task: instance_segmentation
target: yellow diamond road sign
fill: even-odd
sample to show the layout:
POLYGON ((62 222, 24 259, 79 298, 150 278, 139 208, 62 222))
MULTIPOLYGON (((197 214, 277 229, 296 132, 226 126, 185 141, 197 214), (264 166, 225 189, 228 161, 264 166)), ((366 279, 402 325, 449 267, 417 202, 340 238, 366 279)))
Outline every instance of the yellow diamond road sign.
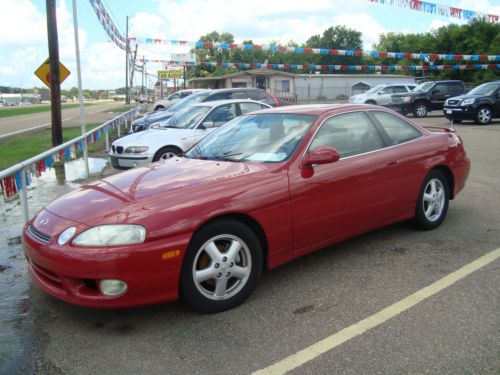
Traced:
MULTIPOLYGON (((40 66, 35 72, 35 75, 44 83, 50 88, 51 88, 50 70, 50 64, 49 59, 45 59, 47 60, 42 64, 40 66)), ((61 63, 59 63, 59 82, 61 83, 70 75, 70 71, 61 63)))

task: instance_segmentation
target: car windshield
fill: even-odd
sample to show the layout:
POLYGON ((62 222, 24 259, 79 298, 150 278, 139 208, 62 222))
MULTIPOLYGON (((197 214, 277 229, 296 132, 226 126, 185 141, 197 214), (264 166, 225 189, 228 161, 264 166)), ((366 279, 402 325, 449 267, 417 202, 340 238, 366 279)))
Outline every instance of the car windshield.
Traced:
POLYGON ((280 162, 288 159, 297 147, 304 135, 317 117, 312 115, 292 114, 263 114, 258 114, 239 117, 227 123, 209 135, 187 153, 185 157, 215 160, 269 162, 280 162))
POLYGON ((190 129, 194 128, 205 115, 212 108, 208 106, 194 106, 185 108, 177 112, 169 119, 163 123, 157 128, 161 129, 172 128, 186 129, 190 129))
POLYGON ((173 105, 169 108, 169 112, 176 112, 182 109, 192 105, 200 102, 204 99, 209 95, 209 92, 201 92, 203 93, 193 94, 185 98, 180 100, 173 105))
POLYGON ((495 83, 487 83, 476 87, 466 94, 475 95, 481 95, 488 96, 492 95, 495 91, 497 89, 500 87, 500 85, 495 83))
POLYGON ((371 88, 371 89, 363 93, 366 94, 372 94, 377 92, 386 86, 383 85, 378 85, 371 88))
POLYGON ((427 92, 434 84, 434 82, 424 82, 415 87, 412 91, 415 92, 427 92))

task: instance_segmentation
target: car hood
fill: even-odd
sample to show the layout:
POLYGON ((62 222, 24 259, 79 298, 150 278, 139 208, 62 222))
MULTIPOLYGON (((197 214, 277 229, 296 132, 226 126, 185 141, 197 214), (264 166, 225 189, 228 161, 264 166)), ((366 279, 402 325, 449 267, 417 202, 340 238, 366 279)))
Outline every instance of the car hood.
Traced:
POLYGON ((475 99, 480 98, 485 96, 483 95, 477 95, 466 94, 462 95, 450 98, 448 99, 455 100, 461 100, 473 98, 475 99))
POLYGON ((194 208, 200 205, 213 205, 212 212, 222 207, 227 208, 233 198, 237 197, 239 202, 258 199, 264 195, 267 200, 275 194, 269 187, 277 183, 286 190, 287 179, 283 177, 283 173, 270 173, 270 169, 277 169, 276 163, 245 163, 203 160, 183 158, 172 158, 165 162, 156 163, 117 174, 81 187, 64 195, 46 206, 47 211, 64 219, 90 226, 105 224, 128 223, 140 224, 150 228, 162 221, 177 215, 183 215, 178 220, 188 220, 187 216, 195 216, 201 213, 194 208), (195 211, 188 215, 185 210, 195 209, 195 211), (151 223, 151 216, 155 216, 155 220, 151 223))
POLYGON ((148 146, 158 144, 165 145, 164 141, 167 138, 187 136, 195 130, 189 129, 181 129, 169 128, 167 129, 149 129, 145 131, 130 134, 116 140, 113 144, 115 146, 122 146, 125 148, 129 146, 148 146))

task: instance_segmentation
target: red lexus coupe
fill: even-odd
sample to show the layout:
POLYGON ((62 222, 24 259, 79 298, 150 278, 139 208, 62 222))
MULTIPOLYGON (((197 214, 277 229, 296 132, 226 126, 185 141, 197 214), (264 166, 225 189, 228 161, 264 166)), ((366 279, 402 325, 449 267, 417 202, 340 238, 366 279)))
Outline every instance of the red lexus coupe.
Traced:
POLYGON ((117 308, 171 301, 181 297, 191 306, 202 311, 214 312, 232 308, 243 302, 254 291, 260 274, 305 254, 357 235, 394 222, 411 219, 421 228, 430 229, 440 226, 446 215, 449 201, 461 191, 469 174, 470 163, 460 138, 453 130, 418 126, 404 117, 381 107, 365 105, 313 105, 268 109, 237 118, 216 130, 183 156, 118 174, 81 187, 53 201, 25 225, 23 242, 30 273, 35 283, 46 292, 62 300, 83 306, 117 308))

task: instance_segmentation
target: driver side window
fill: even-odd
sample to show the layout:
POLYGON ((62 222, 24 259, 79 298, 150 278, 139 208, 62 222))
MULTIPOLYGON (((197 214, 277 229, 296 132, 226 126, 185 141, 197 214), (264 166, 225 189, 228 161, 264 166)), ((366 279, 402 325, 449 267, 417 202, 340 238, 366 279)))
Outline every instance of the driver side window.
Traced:
POLYGON ((342 158, 356 155, 380 149, 384 147, 383 141, 370 121, 363 112, 355 112, 353 113, 345 114, 334 116, 324 122, 312 142, 309 149, 310 150, 320 147, 331 147, 336 149, 342 158))
POLYGON ((216 108, 205 118, 204 122, 213 122, 215 128, 231 120, 236 117, 236 108, 235 104, 228 104, 216 108))

